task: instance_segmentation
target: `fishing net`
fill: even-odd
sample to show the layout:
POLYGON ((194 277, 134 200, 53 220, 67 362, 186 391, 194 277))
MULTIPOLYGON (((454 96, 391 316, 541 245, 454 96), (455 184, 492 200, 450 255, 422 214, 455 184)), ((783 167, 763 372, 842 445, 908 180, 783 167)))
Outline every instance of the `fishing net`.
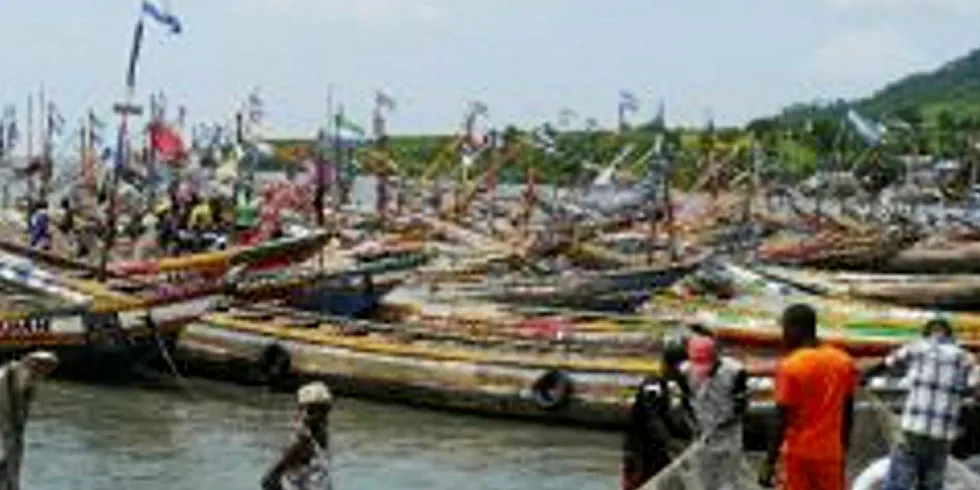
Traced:
MULTIPOLYGON (((847 465, 848 489, 860 476, 862 487, 854 486, 852 490, 877 490, 881 488, 889 454, 897 431, 897 416, 881 398, 869 392, 862 392, 858 402, 847 465)), ((758 471, 763 455, 756 453, 745 453, 740 457, 733 485, 723 486, 705 484, 707 479, 703 474, 704 469, 711 461, 712 447, 701 439, 693 443, 640 488, 647 490, 758 490, 765 488, 757 483, 758 471)), ((980 476, 960 460, 951 457, 947 468, 946 490, 971 490, 980 488, 980 476)), ((781 488, 778 481, 775 488, 781 488)))
POLYGON ((738 468, 735 485, 730 485, 726 488, 709 488, 704 478, 702 469, 710 456, 709 446, 702 439, 690 445, 686 450, 644 485, 642 490, 763 490, 756 480, 758 472, 750 462, 749 458, 744 456, 737 462, 738 468))

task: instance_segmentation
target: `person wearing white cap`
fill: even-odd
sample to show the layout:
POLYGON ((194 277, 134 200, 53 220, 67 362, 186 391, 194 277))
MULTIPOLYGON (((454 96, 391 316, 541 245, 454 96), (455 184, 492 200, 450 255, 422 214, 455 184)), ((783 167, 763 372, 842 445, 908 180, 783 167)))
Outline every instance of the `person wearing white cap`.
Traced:
POLYGON ((298 406, 302 417, 292 442, 285 450, 277 463, 267 472, 262 481, 263 490, 331 490, 329 438, 328 427, 328 417, 333 405, 333 397, 328 387, 323 382, 314 382, 305 385, 298 390, 297 395, 298 406))
POLYGON ((20 486, 20 473, 24 448, 24 433, 36 383, 51 373, 58 366, 58 357, 50 352, 38 351, 29 354, 18 360, 9 363, 0 368, 0 434, 2 434, 2 456, 0 456, 0 490, 18 490, 20 486))

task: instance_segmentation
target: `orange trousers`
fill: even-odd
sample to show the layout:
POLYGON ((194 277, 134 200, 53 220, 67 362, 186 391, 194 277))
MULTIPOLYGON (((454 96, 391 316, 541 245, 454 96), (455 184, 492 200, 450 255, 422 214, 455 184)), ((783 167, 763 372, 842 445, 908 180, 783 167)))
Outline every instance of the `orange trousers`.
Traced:
POLYGON ((815 460, 793 457, 784 457, 782 463, 782 490, 845 490, 845 462, 837 460, 815 460))

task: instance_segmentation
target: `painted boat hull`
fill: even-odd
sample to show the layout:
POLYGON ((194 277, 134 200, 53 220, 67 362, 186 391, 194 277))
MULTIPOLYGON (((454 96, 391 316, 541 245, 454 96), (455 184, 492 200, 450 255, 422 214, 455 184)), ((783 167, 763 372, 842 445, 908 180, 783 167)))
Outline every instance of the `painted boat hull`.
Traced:
POLYGON ((369 314, 377 309, 383 297, 400 284, 401 280, 390 281, 379 284, 375 283, 367 287, 358 276, 348 276, 314 284, 303 288, 292 290, 288 295, 286 301, 290 306, 303 310, 347 317, 362 317, 369 314))
POLYGON ((232 285, 230 294, 236 298, 260 301, 282 298, 291 306, 304 310, 340 316, 361 317, 377 309, 382 298, 405 280, 405 272, 420 266, 428 261, 428 256, 419 254, 393 259, 383 259, 368 261, 345 270, 326 271, 320 272, 315 270, 299 271, 287 271, 281 274, 267 275, 258 274, 248 275, 232 285))
POLYGON ((934 247, 918 246, 903 250, 889 260, 882 264, 881 272, 908 273, 980 273, 980 242, 965 242, 946 247, 934 247))
POLYGON ((574 277, 568 279, 565 284, 552 279, 547 283, 539 285, 531 283, 513 283, 495 284, 489 287, 490 291, 473 293, 473 297, 481 299, 506 303, 527 304, 560 308, 565 307, 587 310, 624 313, 634 311, 647 301, 651 292, 671 285, 697 268, 697 263, 686 263, 680 265, 661 268, 647 268, 594 275, 585 279, 574 277))
POLYGON ((852 274, 767 267, 756 269, 757 272, 775 280, 798 286, 816 292, 821 295, 895 304, 908 307, 964 311, 975 311, 980 309, 980 275, 921 275, 913 276, 890 274, 852 274))
POLYGON ((186 325, 211 309, 217 304, 218 297, 198 297, 166 304, 114 313, 91 313, 87 312, 50 317, 37 316, 31 318, 3 320, 0 324, 0 360, 14 359, 35 350, 48 350, 56 353, 61 361, 54 375, 59 377, 92 380, 125 380, 137 375, 140 369, 162 367, 166 356, 172 354, 178 334, 186 325))
MULTIPOLYGON (((439 346, 393 337, 323 334, 316 327, 277 327, 268 319, 250 322, 232 322, 222 317, 211 315, 187 327, 179 339, 177 355, 185 370, 198 374, 242 382, 294 386, 297 381, 314 378, 327 380, 340 394, 489 416, 526 419, 544 423, 613 429, 620 429, 626 425, 636 388, 645 377, 658 374, 659 368, 652 356, 592 358, 563 350, 548 342, 524 343, 522 347, 461 346, 450 344, 439 346), (543 406, 535 396, 534 384, 554 370, 562 372, 572 384, 566 403, 559 406, 543 406), (276 371, 274 378, 267 370, 268 352, 281 352, 288 360, 288 369, 276 371)), ((764 417, 772 409, 768 399, 771 392, 771 363, 752 364, 753 418, 746 430, 755 434, 766 428, 764 417)))

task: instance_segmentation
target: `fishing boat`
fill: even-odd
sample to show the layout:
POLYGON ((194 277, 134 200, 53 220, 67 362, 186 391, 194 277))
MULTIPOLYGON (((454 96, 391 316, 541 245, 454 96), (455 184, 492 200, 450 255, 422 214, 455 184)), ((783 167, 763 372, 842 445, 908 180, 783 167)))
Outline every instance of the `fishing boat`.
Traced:
POLYGON ((833 230, 788 238, 784 236, 774 237, 763 244, 758 253, 760 261, 771 264, 824 269, 859 270, 878 270, 886 264, 895 259, 897 255, 914 244, 918 236, 899 229, 865 233, 845 232, 833 230))
POLYGON ((980 242, 974 241, 945 241, 943 242, 927 242, 902 250, 882 264, 880 272, 901 273, 938 274, 965 273, 980 273, 980 242))
POLYGON ((130 376, 135 368, 149 366, 164 359, 172 348, 176 335, 185 324, 214 307, 221 291, 212 281, 190 280, 181 285, 113 281, 104 283, 74 276, 63 271, 56 273, 46 270, 27 260, 10 254, 0 253, 0 283, 4 288, 0 310, 0 358, 10 358, 38 348, 54 350, 62 360, 59 373, 65 376, 111 378, 130 376))
POLYGON ((262 301, 281 298, 287 304, 299 309, 352 317, 360 317, 374 311, 383 297, 406 281, 410 273, 427 262, 431 256, 425 251, 415 251, 414 253, 396 254, 380 254, 369 256, 357 255, 358 262, 339 267, 333 264, 327 267, 295 267, 279 271, 249 273, 231 281, 227 290, 228 295, 241 300, 262 301))
MULTIPOLYGON (((880 356, 903 343, 917 338, 926 322, 937 317, 937 312, 880 303, 825 297, 799 290, 788 284, 772 280, 751 270, 726 263, 709 278, 690 277, 687 283, 657 296, 646 308, 648 314, 659 321, 697 323, 709 328, 721 337, 727 338, 731 344, 752 348, 779 349, 780 334, 777 322, 783 308, 794 303, 808 303, 817 310, 821 337, 859 356, 880 356), (713 280, 721 282, 726 281, 717 277, 722 274, 735 283, 734 288, 730 283, 720 298, 707 292, 704 283, 713 280)), ((952 323, 960 339, 972 348, 980 349, 980 315, 965 313, 942 313, 952 323)))
POLYGON ((558 307, 571 307, 584 310, 627 312, 633 311, 647 300, 652 291, 669 286, 698 267, 700 260, 691 260, 662 266, 629 268, 620 270, 560 273, 555 276, 538 279, 517 279, 489 282, 476 288, 460 289, 451 289, 451 293, 479 300, 558 307))
POLYGON ((250 246, 241 246, 215 252, 203 253, 146 260, 116 262, 109 265, 109 270, 117 274, 129 276, 165 274, 175 272, 204 272, 223 274, 233 267, 242 266, 253 269, 258 269, 281 266, 304 261, 311 257, 322 249, 329 237, 327 232, 319 231, 269 241, 250 246))
POLYGON ((971 274, 890 274, 838 272, 766 266, 752 268, 761 274, 774 280, 790 284, 798 288, 817 294, 845 299, 849 298, 868 301, 888 303, 912 307, 932 309, 974 311, 980 309, 980 276, 971 274))
POLYGON ((56 374, 64 377, 109 380, 130 378, 139 368, 160 366, 172 349, 177 335, 186 324, 213 308, 218 300, 217 296, 193 296, 188 298, 163 301, 132 301, 126 306, 107 311, 77 306, 53 309, 35 307, 26 310, 21 302, 5 302, 5 311, 0 312, 0 358, 5 360, 18 357, 30 351, 43 348, 55 352, 61 361, 56 374))
MULTIPOLYGON (((320 316, 286 309, 271 309, 253 305, 210 314, 189 326, 181 336, 177 356, 188 371, 243 382, 288 386, 307 378, 325 379, 341 394, 493 416, 522 418, 544 422, 587 427, 620 428, 625 424, 636 387, 645 378, 658 375, 660 368, 655 352, 635 353, 588 347, 587 332, 566 338, 532 336, 518 329, 507 332, 475 330, 465 324, 436 326, 410 323, 361 322, 320 316)), ((770 408, 772 359, 745 357, 750 367, 755 416, 761 417, 770 408)), ((894 385, 881 386, 882 394, 896 390, 894 385)))
MULTIPOLYGON (((121 261, 109 263, 105 272, 109 277, 164 276, 184 273, 198 273, 221 277, 233 267, 242 267, 248 269, 264 269, 283 266, 307 260, 323 248, 329 237, 326 232, 316 232, 297 236, 284 238, 246 247, 238 247, 221 251, 135 261, 121 261)), ((96 274, 100 272, 94 265, 51 252, 31 248, 16 240, 0 238, 0 250, 25 257, 51 268, 96 274)))

